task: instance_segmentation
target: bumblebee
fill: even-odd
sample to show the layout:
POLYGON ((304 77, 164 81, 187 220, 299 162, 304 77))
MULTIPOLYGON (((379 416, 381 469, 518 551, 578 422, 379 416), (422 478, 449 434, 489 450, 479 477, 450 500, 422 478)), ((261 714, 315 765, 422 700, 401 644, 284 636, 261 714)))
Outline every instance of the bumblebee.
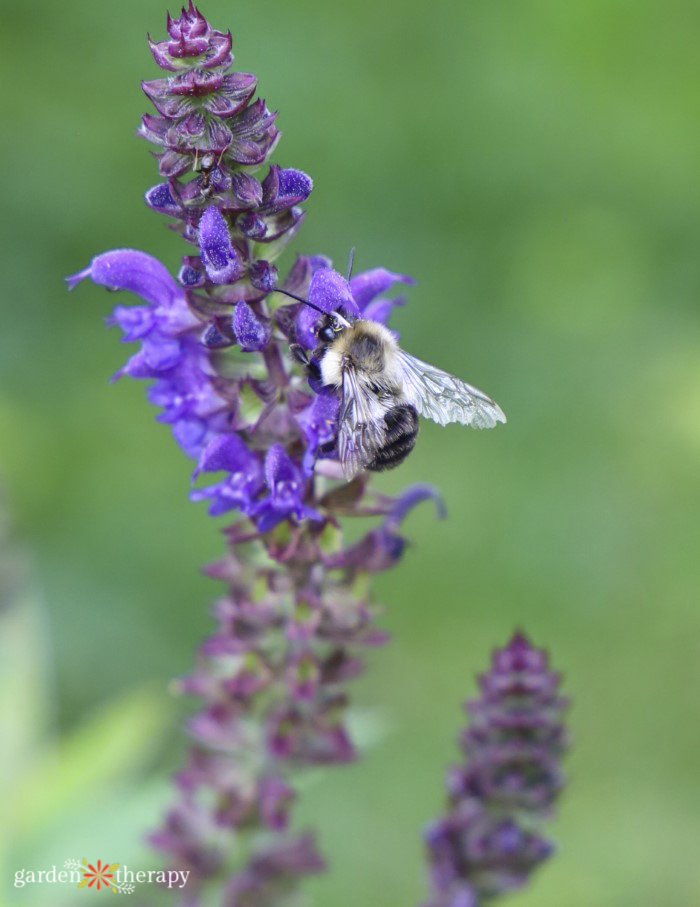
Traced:
POLYGON ((419 430, 419 415, 443 425, 455 421, 476 428, 493 428, 499 422, 506 423, 506 417, 498 405, 483 392, 461 380, 410 355, 400 348, 392 332, 381 323, 361 318, 349 319, 337 311, 323 314, 316 331, 319 343, 311 359, 299 344, 292 344, 291 353, 307 366, 323 385, 334 388, 340 395, 338 422, 338 454, 345 478, 349 480, 363 470, 379 471, 400 465, 414 448, 419 430))

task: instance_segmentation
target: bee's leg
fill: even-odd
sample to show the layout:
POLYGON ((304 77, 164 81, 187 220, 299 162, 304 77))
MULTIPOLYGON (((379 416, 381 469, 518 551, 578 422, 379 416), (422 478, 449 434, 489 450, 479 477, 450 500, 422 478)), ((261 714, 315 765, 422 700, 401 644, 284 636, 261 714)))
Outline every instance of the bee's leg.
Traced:
POLYGON ((396 467, 405 459, 415 446, 419 428, 418 413, 413 405, 403 404, 391 409, 384 417, 387 430, 384 445, 375 455, 374 459, 367 466, 367 470, 379 471, 396 467))
POLYGON ((310 375, 317 380, 321 379, 320 369, 318 363, 312 360, 304 347, 297 343, 291 343, 289 349, 291 354, 294 359, 301 364, 306 367, 310 375))
POLYGON ((308 366, 310 361, 308 354, 304 347, 300 344, 296 343, 291 343, 289 347, 290 353, 295 360, 304 366, 308 366))

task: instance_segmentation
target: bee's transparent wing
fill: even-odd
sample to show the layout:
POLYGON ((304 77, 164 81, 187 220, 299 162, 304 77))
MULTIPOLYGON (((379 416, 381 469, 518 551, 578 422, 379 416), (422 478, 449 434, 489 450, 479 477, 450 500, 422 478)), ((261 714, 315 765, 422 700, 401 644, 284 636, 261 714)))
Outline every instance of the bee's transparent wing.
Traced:
POLYGON ((345 478, 349 480, 363 470, 374 459, 376 454, 383 447, 386 431, 384 418, 392 403, 384 401, 362 381, 355 369, 346 367, 343 371, 340 408, 338 419, 338 451, 345 478))
POLYGON ((402 376, 402 385, 403 397, 416 408, 419 414, 443 425, 452 422, 458 422, 476 428, 492 428, 499 422, 506 423, 506 417, 498 405, 481 391, 465 382, 422 361, 399 349, 397 355, 402 376))

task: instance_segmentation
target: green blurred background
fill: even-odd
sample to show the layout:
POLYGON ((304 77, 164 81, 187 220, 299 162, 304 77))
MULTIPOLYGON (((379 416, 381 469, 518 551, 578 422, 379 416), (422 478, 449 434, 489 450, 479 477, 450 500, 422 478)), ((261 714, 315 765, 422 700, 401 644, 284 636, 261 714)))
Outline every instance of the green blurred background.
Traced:
MULTIPOLYGON (((698 112, 700 7, 689 0, 532 1, 358 0, 351 7, 314 0, 237 4, 208 0, 202 10, 218 28, 233 28, 236 68, 255 72, 284 134, 274 160, 306 170, 316 180, 306 225, 291 249, 331 255, 342 268, 355 244, 358 270, 380 265, 415 275, 418 284, 394 320, 406 349, 486 389, 506 410, 509 425, 487 434, 424 424, 418 448, 402 468, 376 481, 386 491, 427 479, 442 487, 450 513, 442 523, 427 506, 411 515, 405 529, 414 543, 401 566, 375 584, 394 644, 372 656, 368 676, 355 688, 357 703, 381 732, 362 764, 322 775, 305 795, 299 818, 317 825, 333 872, 308 886, 316 905, 416 904, 424 892, 421 828, 443 808, 443 771, 454 758, 461 700, 474 692, 474 675, 518 625, 549 649, 573 699, 570 783, 553 831, 560 853, 511 904, 521 907, 696 907, 700 902, 700 722, 700 518, 700 116, 698 112)), ((141 383, 107 383, 128 352, 102 323, 116 299, 87 284, 69 296, 62 281, 103 249, 142 247, 176 270, 185 245, 142 202, 143 191, 158 181, 148 145, 133 136, 147 104, 138 81, 158 74, 144 37, 164 35, 166 7, 155 0, 92 2, 15 4, 3 17, 3 313, 0 334, 0 470, 9 525, 3 555, 0 679, 3 748, 2 897, 20 905, 74 904, 71 886, 12 887, 13 871, 102 856, 144 869, 159 865, 141 841, 168 799, 167 773, 182 760, 181 705, 167 693, 168 681, 191 668, 194 647, 212 626, 207 610, 220 588, 198 572, 225 548, 216 523, 188 499, 190 466, 147 404, 141 383)))

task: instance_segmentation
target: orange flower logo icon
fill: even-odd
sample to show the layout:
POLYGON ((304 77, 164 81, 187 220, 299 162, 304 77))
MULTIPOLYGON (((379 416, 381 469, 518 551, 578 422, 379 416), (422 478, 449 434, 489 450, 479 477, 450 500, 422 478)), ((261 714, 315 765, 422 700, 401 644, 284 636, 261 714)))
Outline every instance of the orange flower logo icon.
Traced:
POLYGON ((88 864, 84 857, 81 862, 74 860, 66 860, 63 866, 72 871, 83 873, 83 880, 78 883, 77 888, 94 887, 99 891, 102 887, 111 888, 114 893, 131 894, 134 890, 134 884, 125 880, 120 882, 118 874, 114 877, 121 864, 117 862, 109 864, 98 859, 96 868, 93 864, 88 864))
POLYGON ((118 869, 120 863, 114 863, 110 865, 99 860, 97 862, 97 868, 91 864, 87 864, 84 858, 82 863, 88 867, 83 872, 84 879, 78 885, 79 888, 86 886, 90 888, 95 884, 98 891, 102 886, 107 887, 113 887, 114 872, 118 869))

